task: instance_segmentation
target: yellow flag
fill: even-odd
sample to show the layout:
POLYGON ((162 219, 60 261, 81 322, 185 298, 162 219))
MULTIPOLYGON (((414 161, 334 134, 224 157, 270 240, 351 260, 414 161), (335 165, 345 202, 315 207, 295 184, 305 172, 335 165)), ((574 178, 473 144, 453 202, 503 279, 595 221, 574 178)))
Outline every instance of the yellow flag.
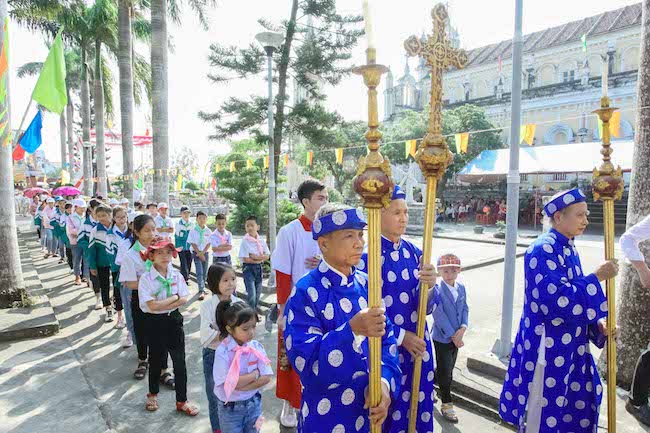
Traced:
POLYGON ((307 154, 306 160, 306 164, 309 166, 311 166, 313 163, 313 151, 309 151, 307 154))
POLYGON ((458 154, 463 153, 467 153, 469 138, 469 133, 459 133, 454 135, 457 153, 458 154))
POLYGON ((251 169, 253 166, 252 160, 250 159, 248 159, 246 163, 247 169, 251 169))
POLYGON ((289 156, 290 155, 286 154, 284 156, 284 165, 287 166, 288 166, 289 162, 289 156))
POLYGON ((183 177, 181 174, 178 174, 176 182, 176 191, 178 191, 182 189, 182 185, 183 177))
POLYGON ((217 173, 220 172, 221 168, 221 164, 216 164, 216 171, 217 173))
POLYGON ((336 150, 335 148, 336 163, 338 164, 342 164, 343 162, 343 148, 337 148, 336 150))
POLYGON ((264 169, 268 169, 269 165, 269 158, 267 155, 264 159, 264 169))
POLYGON ((235 170, 235 163, 234 161, 230 163, 230 172, 234 172, 235 170))
POLYGON ((62 170, 61 175, 61 184, 64 185, 70 183, 70 176, 67 170, 62 170))
POLYGON ((520 142, 525 141, 528 145, 532 146, 534 145, 534 141, 536 128, 536 124, 525 124, 520 127, 520 142))
POLYGON ((413 157, 415 157, 417 146, 417 140, 409 140, 405 142, 405 156, 407 159, 410 154, 413 157))

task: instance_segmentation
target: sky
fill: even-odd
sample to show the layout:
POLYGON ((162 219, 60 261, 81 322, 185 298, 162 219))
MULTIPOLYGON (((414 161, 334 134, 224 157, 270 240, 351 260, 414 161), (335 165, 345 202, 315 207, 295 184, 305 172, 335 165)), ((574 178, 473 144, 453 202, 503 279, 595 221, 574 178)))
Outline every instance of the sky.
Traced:
MULTIPOLYGON (((202 110, 210 112, 217 111, 222 102, 233 96, 245 98, 250 95, 267 95, 266 72, 259 76, 223 85, 212 85, 207 78, 210 68, 207 59, 211 43, 239 46, 255 43, 254 35, 263 30, 256 21, 261 17, 277 23, 289 16, 291 0, 218 0, 218 6, 209 12, 210 29, 204 32, 188 7, 184 9, 182 26, 170 24, 169 32, 173 39, 174 51, 169 54, 169 130, 170 152, 172 158, 175 150, 188 146, 198 153, 200 162, 206 162, 210 154, 219 154, 228 152, 228 143, 207 140, 213 128, 199 119, 197 113, 202 110)), ((385 0, 370 0, 377 48, 378 62, 391 67, 397 78, 401 75, 405 65, 403 42, 411 34, 431 33, 430 10, 436 2, 429 0, 404 0, 400 2, 385 0)), ((462 48, 469 49, 512 38, 514 27, 514 0, 448 0, 452 25, 459 30, 462 48)), ((528 33, 637 3, 635 0, 524 0, 523 31, 528 33)), ((36 80, 27 78, 18 79, 15 74, 15 67, 33 61, 45 61, 47 50, 42 36, 14 25, 10 26, 10 63, 13 73, 10 84, 12 127, 17 128, 24 113, 36 80)), ((367 96, 361 78, 353 75, 343 80, 337 87, 325 87, 328 108, 336 110, 347 120, 365 120, 367 115, 367 96)), ((43 139, 46 156, 53 162, 60 162, 58 119, 56 115, 48 114, 44 118, 43 139)), ((149 107, 136 108, 135 135, 144 134, 148 126, 149 107)), ((339 13, 362 14, 362 0, 337 0, 339 13)), ((366 41, 362 39, 353 53, 353 64, 362 64, 365 60, 366 41)), ((118 84, 116 80, 114 97, 116 110, 114 128, 118 131, 119 111, 118 84)), ((36 110, 32 105, 23 129, 27 127, 36 110)), ((380 117, 384 99, 380 96, 380 117)), ((416 65, 416 59, 411 59, 412 70, 416 65)), ((113 64, 115 75, 117 81, 117 65, 113 64)), ((139 47, 143 55, 150 55, 139 47)))

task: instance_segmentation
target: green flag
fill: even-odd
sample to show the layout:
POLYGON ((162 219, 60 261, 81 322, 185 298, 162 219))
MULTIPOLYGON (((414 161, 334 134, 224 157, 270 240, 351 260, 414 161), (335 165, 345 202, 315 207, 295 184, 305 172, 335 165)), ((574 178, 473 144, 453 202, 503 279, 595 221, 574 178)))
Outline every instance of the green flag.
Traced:
POLYGON ((144 189, 143 188, 143 179, 141 175, 138 175, 137 188, 140 190, 144 189))
POLYGON ((61 29, 54 40, 35 87, 32 95, 32 99, 56 114, 61 114, 68 102, 65 82, 66 72, 63 46, 61 38, 61 29))
POLYGON ((586 33, 582 35, 581 40, 582 44, 582 48, 583 52, 587 53, 587 35, 586 33))

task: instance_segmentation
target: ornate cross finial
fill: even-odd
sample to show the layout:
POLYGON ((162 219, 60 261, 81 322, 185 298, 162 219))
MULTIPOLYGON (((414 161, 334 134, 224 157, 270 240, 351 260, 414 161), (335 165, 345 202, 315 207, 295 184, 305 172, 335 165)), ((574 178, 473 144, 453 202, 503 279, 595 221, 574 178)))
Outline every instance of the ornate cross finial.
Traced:
POLYGON ((403 43, 409 56, 419 56, 425 59, 427 64, 431 69, 431 103, 429 125, 429 129, 420 146, 417 157, 420 166, 425 177, 431 175, 441 178, 447 167, 453 160, 453 156, 449 150, 442 134, 442 81, 444 72, 450 67, 462 68, 467 64, 468 58, 465 50, 453 48, 447 38, 446 31, 446 22, 448 17, 447 8, 443 4, 439 4, 434 7, 431 14, 433 19, 433 35, 428 35, 425 42, 415 35, 410 37, 403 43))

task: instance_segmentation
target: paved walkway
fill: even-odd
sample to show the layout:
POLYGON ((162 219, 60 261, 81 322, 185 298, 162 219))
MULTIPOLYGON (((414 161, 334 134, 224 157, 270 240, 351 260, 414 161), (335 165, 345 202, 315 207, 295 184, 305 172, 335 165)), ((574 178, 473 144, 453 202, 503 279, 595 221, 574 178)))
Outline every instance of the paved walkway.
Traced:
MULTIPOLYGON (((197 418, 189 418, 174 412, 174 395, 172 391, 162 390, 160 396, 160 408, 155 414, 144 411, 146 381, 136 381, 131 377, 137 362, 135 348, 121 349, 122 331, 114 328, 114 323, 104 323, 103 314, 94 310, 94 295, 90 288, 74 286, 67 265, 59 265, 57 259, 44 259, 36 243, 35 239, 28 243, 36 268, 61 325, 61 332, 53 337, 0 344, 0 416, 3 433, 54 433, 69 432, 80 433, 184 431, 202 433, 210 432, 199 342, 199 302, 196 298, 197 287, 192 283, 191 291, 195 295, 184 309, 188 374, 189 399, 200 405, 202 412, 197 418)), ((504 432, 511 430, 459 408, 460 423, 454 426, 445 422, 437 410, 434 416, 436 431, 450 433, 477 431, 504 432)), ((263 393, 264 414, 266 419, 261 432, 268 433, 281 431, 278 421, 280 402, 274 395, 274 381, 263 393)), ((276 330, 268 334, 259 325, 257 338, 265 347, 275 366, 276 355, 276 330)))

